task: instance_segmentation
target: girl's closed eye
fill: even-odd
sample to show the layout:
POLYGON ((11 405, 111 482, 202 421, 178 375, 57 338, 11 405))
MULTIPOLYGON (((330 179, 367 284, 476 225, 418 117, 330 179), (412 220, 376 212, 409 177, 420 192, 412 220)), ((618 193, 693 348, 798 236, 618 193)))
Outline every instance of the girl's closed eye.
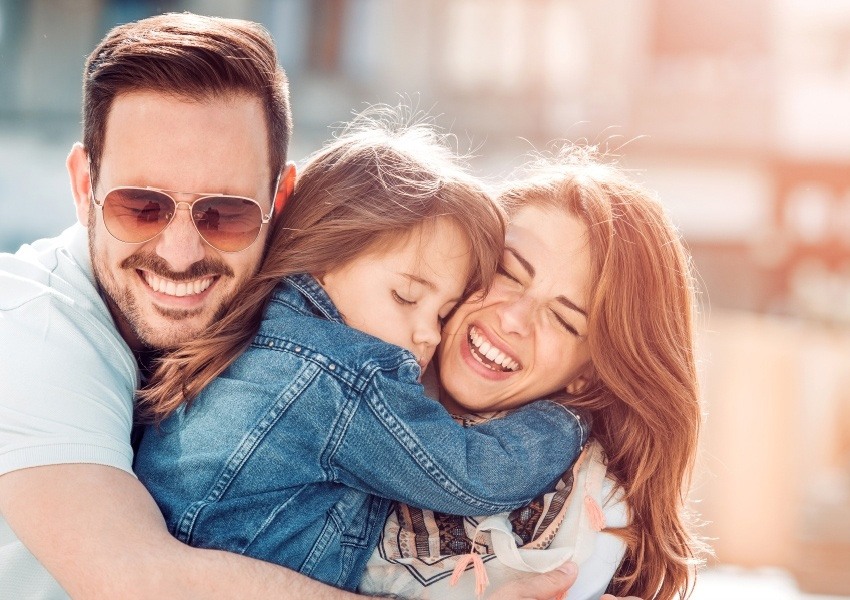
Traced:
POLYGON ((416 301, 408 299, 402 296, 396 291, 392 289, 392 296, 395 301, 400 304, 405 305, 415 305, 416 301))

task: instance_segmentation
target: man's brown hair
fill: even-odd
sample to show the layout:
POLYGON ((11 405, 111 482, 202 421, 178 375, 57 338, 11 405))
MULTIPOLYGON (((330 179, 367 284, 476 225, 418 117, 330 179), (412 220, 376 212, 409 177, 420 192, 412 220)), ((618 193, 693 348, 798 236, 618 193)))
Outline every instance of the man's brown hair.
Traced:
POLYGON ((249 21, 202 16, 188 13, 169 13, 118 26, 112 29, 88 57, 83 78, 83 141, 89 156, 93 184, 97 182, 104 142, 107 118, 114 100, 119 94, 135 91, 152 91, 200 100, 225 94, 242 93, 261 99, 266 115, 272 183, 285 164, 291 129, 291 116, 286 75, 278 63, 274 43, 268 32, 260 25, 249 21))

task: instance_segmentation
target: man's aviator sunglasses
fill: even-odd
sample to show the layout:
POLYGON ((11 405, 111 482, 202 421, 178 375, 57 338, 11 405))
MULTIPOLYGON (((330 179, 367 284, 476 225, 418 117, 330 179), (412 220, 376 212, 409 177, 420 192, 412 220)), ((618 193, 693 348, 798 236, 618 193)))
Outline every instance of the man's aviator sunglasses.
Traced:
POLYGON ((179 208, 189 209, 193 224, 203 240, 217 250, 229 253, 245 250, 255 242, 263 225, 271 220, 274 209, 274 202, 269 213, 264 214, 259 203, 251 198, 221 194, 187 193, 148 187, 119 186, 112 189, 99 202, 92 189, 93 202, 102 210, 105 226, 110 235, 121 242, 139 244, 153 239, 165 230, 173 220, 179 208), (198 196, 193 202, 177 201, 171 194, 198 196))

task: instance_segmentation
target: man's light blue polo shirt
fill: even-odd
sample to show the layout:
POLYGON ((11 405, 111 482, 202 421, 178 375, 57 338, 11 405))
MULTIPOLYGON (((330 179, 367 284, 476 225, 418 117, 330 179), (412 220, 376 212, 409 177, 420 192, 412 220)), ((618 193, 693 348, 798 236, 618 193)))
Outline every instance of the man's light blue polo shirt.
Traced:
MULTIPOLYGON (((24 246, 15 254, 0 254, 0 475, 23 468, 66 463, 91 463, 109 465, 132 473, 132 450, 130 444, 133 396, 139 377, 132 353, 118 332, 107 307, 96 288, 89 255, 86 230, 77 224, 56 237, 24 246)), ((66 598, 66 594, 18 540, 0 514, 0 598, 66 598)))

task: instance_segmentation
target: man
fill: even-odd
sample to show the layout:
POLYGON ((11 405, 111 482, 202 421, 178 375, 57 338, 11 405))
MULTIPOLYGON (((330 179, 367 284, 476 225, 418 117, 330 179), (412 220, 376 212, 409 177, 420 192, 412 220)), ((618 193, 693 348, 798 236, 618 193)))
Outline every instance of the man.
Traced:
MULTIPOLYGON (((218 318, 231 295, 259 266, 272 217, 281 210, 294 185, 295 170, 286 160, 290 118, 285 76, 277 63, 273 43, 264 29, 252 23, 184 14, 159 16, 113 29, 89 57, 84 76, 84 145, 76 144, 66 160, 79 223, 56 238, 25 246, 16 254, 0 256, 0 598, 153 598, 206 597, 356 598, 283 568, 229 553, 191 548, 170 537, 155 503, 131 473, 132 398, 149 355, 196 336, 218 318)), ((562 591, 575 576, 574 569, 538 576, 497 591, 491 598, 549 598, 562 591)))

